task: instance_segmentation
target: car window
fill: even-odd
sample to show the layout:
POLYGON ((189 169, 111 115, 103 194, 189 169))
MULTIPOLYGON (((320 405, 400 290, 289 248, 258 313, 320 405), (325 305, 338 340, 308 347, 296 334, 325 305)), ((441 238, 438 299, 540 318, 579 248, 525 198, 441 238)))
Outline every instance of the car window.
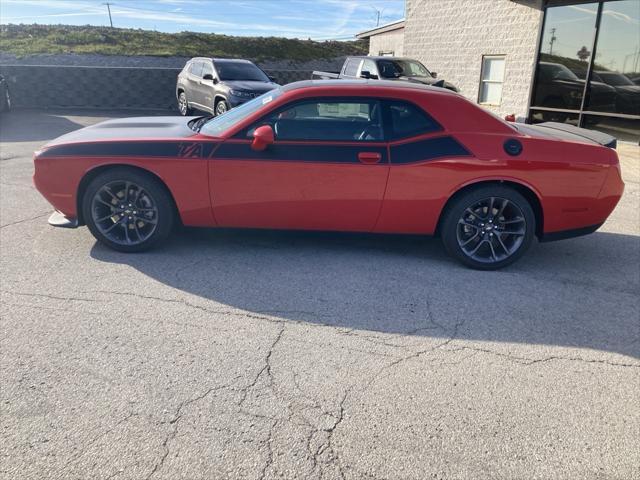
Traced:
POLYGON ((233 81, 238 80, 255 81, 268 82, 270 81, 267 75, 255 65, 251 63, 238 62, 216 61, 216 66, 220 79, 224 81, 233 81))
POLYGON ((378 67, 383 78, 395 78, 403 76, 410 77, 428 77, 432 75, 421 63, 413 60, 398 59, 378 60, 378 67))
POLYGON ((377 76, 377 69, 376 65, 374 61, 369 59, 364 59, 362 65, 360 69, 360 72, 367 71, 373 76, 377 76))
POLYGON ((391 139, 400 139, 441 130, 442 128, 438 123, 419 107, 406 102, 402 102, 390 101, 385 104, 385 108, 390 124, 390 135, 391 139))
POLYGON ((189 72, 194 75, 200 77, 202 76, 202 69, 203 65, 202 62, 193 62, 191 66, 189 72))
POLYGON ((204 64, 203 62, 202 73, 202 77, 203 77, 208 74, 213 76, 214 75, 213 68, 211 64, 205 62, 204 64))
POLYGON ((350 58, 352 59, 348 59, 344 69, 344 75, 349 76, 356 77, 358 73, 358 68, 360 64, 361 60, 362 59, 354 58, 350 58))
POLYGON ((328 141, 380 141, 384 140, 381 118, 381 108, 379 102, 374 100, 341 101, 323 100, 310 100, 280 109, 259 122, 247 132, 247 136, 251 136, 255 127, 267 124, 272 126, 276 140, 305 140, 328 141))

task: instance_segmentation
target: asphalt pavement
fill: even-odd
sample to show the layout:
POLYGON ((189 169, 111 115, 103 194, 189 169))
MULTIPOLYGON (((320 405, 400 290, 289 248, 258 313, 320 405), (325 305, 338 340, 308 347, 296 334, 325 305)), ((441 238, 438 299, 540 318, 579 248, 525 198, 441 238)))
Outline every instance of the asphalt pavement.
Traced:
POLYGON ((162 250, 126 256, 97 244, 86 228, 67 230, 47 226, 51 207, 32 186, 32 152, 55 136, 123 113, 14 112, 0 116, 0 376, 0 478, 5 479, 401 479, 640 479, 640 148, 627 144, 619 147, 627 190, 615 212, 597 233, 581 238, 533 246, 525 258, 502 272, 481 272, 468 270, 446 256, 438 240, 397 236, 186 229, 177 233, 162 250))

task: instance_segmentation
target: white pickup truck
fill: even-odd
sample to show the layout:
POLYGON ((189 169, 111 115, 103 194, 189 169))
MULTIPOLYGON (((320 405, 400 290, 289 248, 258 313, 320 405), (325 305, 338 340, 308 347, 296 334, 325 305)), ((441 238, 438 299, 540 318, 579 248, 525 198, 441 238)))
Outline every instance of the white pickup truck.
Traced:
POLYGON ((373 79, 394 80, 420 83, 448 89, 457 92, 458 90, 454 85, 442 79, 437 79, 437 74, 428 70, 423 64, 416 60, 407 58, 380 56, 359 56, 355 57, 347 57, 340 72, 313 71, 311 79, 373 79))

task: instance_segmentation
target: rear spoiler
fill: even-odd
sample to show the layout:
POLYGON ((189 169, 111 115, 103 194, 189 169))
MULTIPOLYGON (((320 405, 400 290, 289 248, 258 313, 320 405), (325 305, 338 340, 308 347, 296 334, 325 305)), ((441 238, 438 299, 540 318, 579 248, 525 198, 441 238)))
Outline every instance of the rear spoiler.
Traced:
POLYGON ((559 132, 565 132, 569 134, 581 137, 609 148, 616 149, 617 145, 617 140, 615 137, 599 131, 580 128, 566 123, 550 122, 536 124, 537 127, 547 128, 559 132))

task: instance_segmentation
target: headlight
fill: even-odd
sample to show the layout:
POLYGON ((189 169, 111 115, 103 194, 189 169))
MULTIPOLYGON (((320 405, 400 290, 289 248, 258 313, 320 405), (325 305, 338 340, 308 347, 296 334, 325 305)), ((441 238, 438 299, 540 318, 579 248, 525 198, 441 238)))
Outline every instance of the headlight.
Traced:
POLYGON ((244 98, 253 98, 254 96, 252 93, 243 91, 235 90, 231 89, 233 90, 230 90, 230 94, 237 97, 244 98))

